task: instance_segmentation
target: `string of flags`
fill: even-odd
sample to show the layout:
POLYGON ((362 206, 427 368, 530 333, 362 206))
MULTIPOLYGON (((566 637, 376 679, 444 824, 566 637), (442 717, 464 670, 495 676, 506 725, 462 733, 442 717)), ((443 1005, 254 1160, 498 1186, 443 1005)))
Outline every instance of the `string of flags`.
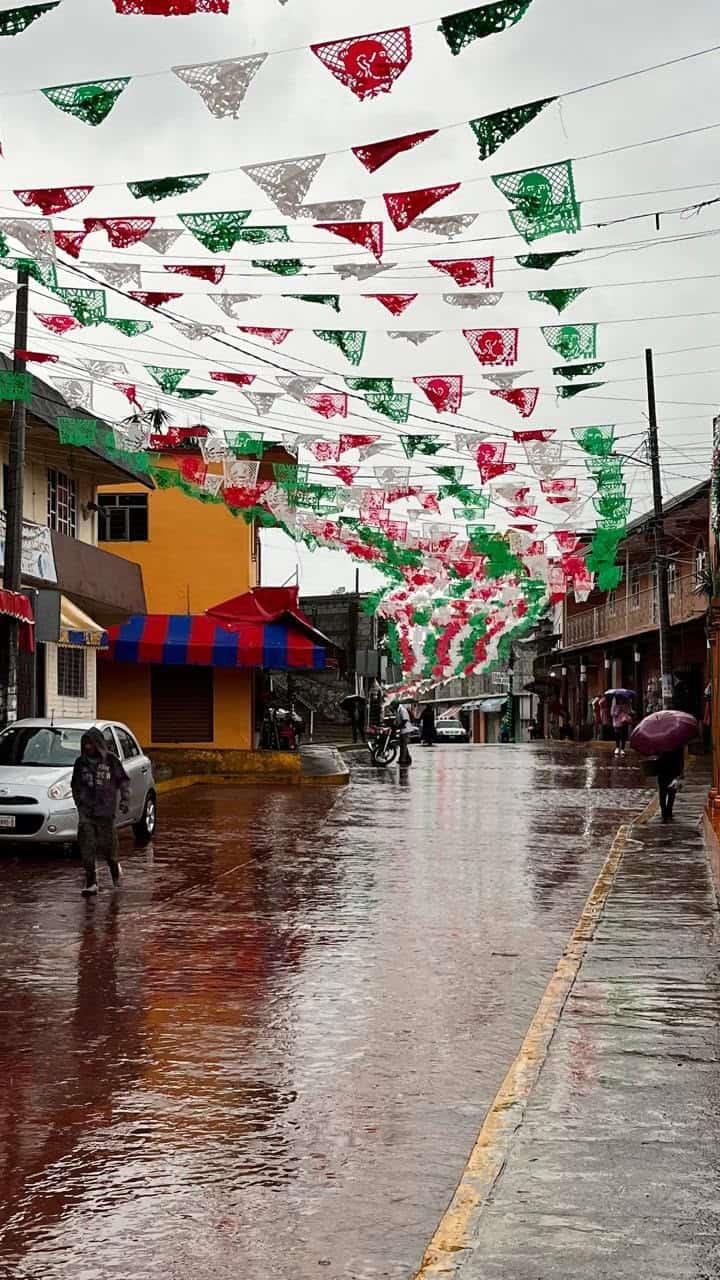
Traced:
MULTIPOLYGON (((223 287, 233 262, 219 259, 248 244, 248 270, 290 281, 311 272, 288 224, 302 220, 324 235, 365 250, 366 259, 332 265, 340 280, 371 280, 397 266, 385 260, 388 233, 420 232, 448 243, 470 230, 480 212, 453 210, 467 183, 449 180, 408 190, 389 180, 380 196, 313 201, 312 193, 328 154, 320 152, 237 167, 281 216, 253 217, 253 207, 177 213, 177 225, 162 225, 154 207, 202 190, 212 170, 131 179, 126 190, 148 212, 119 216, 81 216, 95 184, 13 188, 24 215, 0 217, 0 264, 23 264, 48 293, 32 312, 40 328, 15 355, 44 372, 69 409, 57 419, 59 439, 69 447, 99 447, 130 471, 204 502, 223 503, 235 516, 282 530, 309 547, 333 547, 381 570, 387 584, 370 605, 389 623, 390 644, 410 687, 486 668, 568 591, 585 600, 594 585, 611 590, 623 576, 616 559, 631 507, 613 425, 575 427, 570 442, 559 439, 556 426, 532 425, 543 390, 529 374, 525 327, 461 313, 456 328, 379 330, 391 340, 421 347, 440 334, 456 333, 481 367, 483 386, 470 386, 452 356, 429 367, 454 369, 399 378, 365 376, 369 331, 340 321, 345 298, 333 288, 274 295, 318 308, 307 330, 290 325, 282 311, 275 325, 248 325, 243 306, 263 294, 227 292, 223 287), (42 331, 60 341, 107 324, 124 338, 141 338, 159 321, 172 325, 185 344, 225 339, 231 327, 178 314, 175 304, 195 292, 210 298, 241 335, 273 348, 270 376, 251 345, 250 371, 204 366, 198 377, 188 344, 170 367, 139 342, 142 367, 136 374, 124 359, 101 359, 43 350, 42 331), (165 259, 156 289, 138 261, 93 262, 86 288, 63 285, 58 252, 78 262, 97 236, 118 252, 144 246, 165 259), (296 333, 310 333, 317 352, 338 352, 345 375, 292 373, 275 353, 296 333), (463 429, 467 397, 481 392, 509 410, 514 429, 463 429), (93 416, 97 384, 123 398, 128 416, 113 426, 93 416), (193 422, 194 402, 217 395, 223 429, 193 422), (199 263, 176 245, 188 236, 214 259, 199 263), (179 407, 181 426, 155 408, 161 395, 179 407), (589 502, 597 525, 588 548, 577 531, 588 524, 589 502), (382 201, 382 217, 365 213, 370 198, 382 201), (111 295, 111 289, 128 299, 128 315, 111 295), (173 466, 163 455, 177 450, 173 466)), ((581 252, 578 248, 536 252, 535 241, 582 231, 582 213, 572 158, 487 176, 527 250, 514 258, 519 267, 544 273, 581 252)), ((414 28, 426 22, 307 45, 309 64, 363 104, 393 92, 415 57, 414 28)), ((553 322, 532 327, 552 354, 552 373, 558 402, 604 386, 599 323, 565 318, 588 288, 574 285, 517 290, 530 302, 554 310, 553 322)), ((238 119, 253 85, 273 56, 303 50, 270 50, 240 57, 172 66, 169 73, 217 119, 238 119)), ((428 256, 421 266, 456 292, 437 292, 438 303, 466 314, 502 304, 494 255, 459 251, 428 256)), ((476 42, 520 24, 533 0, 499 0, 432 20, 452 59, 476 42)), ((45 101, 82 124, 98 128, 113 112, 132 82, 130 75, 42 87, 45 101)), ((482 164, 560 99, 551 95, 467 120, 482 164)), ((165 18, 230 14, 233 0, 102 0, 117 16, 165 18)), ((347 148, 370 175, 438 135, 440 127, 347 148)), ((399 322, 423 295, 378 284, 357 295, 399 322)), ((0 36, 18 36, 62 7, 60 0, 0 12, 0 36)), ((32 400, 31 374, 0 369, 0 400, 32 400)), ((0 298, 14 288, 0 283, 0 298)))
MULTIPOLYGON (((197 427, 148 436, 146 428, 134 424, 112 433, 92 419, 59 419, 58 428, 62 443, 78 446, 98 444, 140 474, 150 474, 158 488, 178 488, 204 502, 222 502, 243 518, 282 529, 310 547, 341 547, 351 555, 380 569, 390 584, 371 604, 392 622, 391 640, 407 680, 435 680, 483 668, 490 654, 521 627, 534 625, 548 605, 572 589, 578 599, 585 599, 594 585, 589 562, 604 563, 608 581, 616 581, 620 571, 609 562, 623 531, 618 527, 629 504, 622 494, 622 461, 613 454, 613 427, 587 428, 578 442, 588 456, 588 466, 597 486, 600 522, 587 558, 579 553, 580 539, 570 526, 559 525, 540 538, 534 520, 538 507, 527 484, 496 482, 515 468, 505 461, 505 446, 483 442, 472 445, 481 486, 491 484, 490 494, 464 481, 462 466, 435 466, 441 485, 436 494, 410 482, 410 468, 376 467, 377 487, 354 485, 359 465, 338 463, 343 454, 355 450, 360 459, 377 446, 377 437, 349 433, 334 442, 310 442, 311 453, 329 465, 344 489, 311 482, 307 465, 274 463, 271 480, 260 478, 265 446, 261 434, 225 431, 222 440, 197 427), (184 445, 183 437, 199 445, 199 457, 190 452, 174 468, 153 459, 153 451, 184 445), (444 498, 466 503, 454 513, 469 521, 465 534, 438 518, 444 498), (491 502, 502 503, 514 523, 504 534, 483 521, 491 502), (414 504, 419 514, 434 518, 415 525, 392 514, 392 506, 400 500, 414 504)), ((574 476, 540 480, 539 496, 577 515, 577 483, 574 476)), ((529 439, 539 433, 516 433, 527 452, 549 447, 548 439, 529 439)))
MULTIPOLYGON (((413 58, 412 27, 403 27, 309 45, 309 50, 332 77, 362 102, 390 92, 413 58)), ((172 67, 172 72, 198 94, 210 112, 218 118, 237 117, 253 80, 271 54, 261 53, 213 62, 172 67)), ((520 21, 533 0, 500 0, 439 19, 438 28, 453 56, 475 41, 499 33, 520 21)), ((90 126, 99 126, 108 116, 133 78, 126 76, 46 87, 40 90, 54 106, 90 126)), ((173 17, 204 13, 228 14, 230 0, 113 0, 117 14, 173 17)), ((21 7, 0 13, 0 37, 19 35, 41 17, 59 7, 61 0, 21 7)), ((477 137, 482 149, 492 136, 492 129, 477 137)))
MULTIPOLYGON (((349 378, 344 379, 350 391, 363 392, 367 407, 396 425, 403 425, 408 422, 413 406, 412 394, 395 390, 392 378, 373 377, 349 378)), ((412 381, 438 414, 458 414, 463 403, 464 375, 434 374, 413 377, 412 381)), ((513 386, 507 384, 524 375, 520 372, 509 376, 494 370, 487 378, 498 386, 477 389, 505 402, 523 418, 532 417, 542 390, 537 386, 513 386)), ((144 365, 165 395, 191 400, 216 394, 212 387, 179 386, 190 370, 144 365)), ((231 384, 247 395, 260 417, 272 411, 276 400, 285 391, 248 393, 245 389, 256 380, 257 373, 209 370, 210 381, 231 384)), ((341 391, 325 390, 301 395, 301 402, 325 419, 347 418, 349 410, 348 394, 341 391)), ((78 326, 75 318, 41 313, 37 317, 43 325, 57 336, 63 336, 78 326)), ((23 356, 30 363, 58 362, 59 357, 54 353, 35 350, 22 352, 23 356)), ((92 306, 92 301, 73 300, 79 309, 92 306)), ((552 371, 557 376, 569 376, 560 365, 552 371)), ((603 383, 582 383, 575 391, 603 383)), ((560 384, 555 389, 557 395, 568 388, 560 384)), ((308 379, 296 378, 294 382, 301 386, 308 379)), ((122 328, 132 322, 113 321, 122 328)), ((13 317, 8 311, 6 323, 13 317)))
MULTIPOLYGON (((54 293, 71 313, 71 318, 51 313, 41 313, 41 324, 59 336, 77 326, 86 327, 109 323, 129 338, 147 332, 152 322, 108 316, 106 291, 98 288, 71 288, 60 286, 55 282, 52 287, 54 293)), ((481 367, 516 366, 518 359, 520 330, 516 327, 464 328, 460 331, 481 367)), ((582 361, 585 369, 597 371, 597 323, 566 324, 540 326, 540 331, 548 346, 568 362, 582 361)), ((367 330, 312 329, 315 338, 338 349, 348 362, 356 368, 362 362, 367 340, 367 330)), ((154 310, 181 298, 183 294, 173 291, 153 291, 130 289, 127 296, 154 310)), ((267 341, 273 346, 281 346, 294 331, 288 328, 246 325, 238 325, 240 332, 267 341)), ((504 395, 525 415, 532 412, 535 402, 514 394, 504 395)), ((209 335, 202 325, 196 336, 203 338, 209 335)), ((382 410, 389 413, 394 404, 383 402, 382 410)), ((583 384, 578 384, 569 390, 577 395, 583 384)), ((448 331, 426 331, 428 336, 448 331)), ((571 377, 576 372, 571 366, 571 377)))
MULTIPOLYGON (((384 222, 347 217, 341 220, 319 220, 317 215, 325 211, 360 212, 363 202, 355 202, 351 211, 346 208, 348 202, 331 201, 307 205, 302 203, 324 157, 306 157, 271 165, 247 166, 243 169, 273 201, 282 214, 290 218, 307 217, 316 227, 365 248, 380 262, 384 247, 384 222)), ((559 230, 580 231, 580 207, 575 199, 572 161, 492 177, 492 182, 514 201, 510 214, 514 226, 528 242, 559 230)), ((291 239, 288 226, 246 226, 251 209, 188 214, 178 213, 179 220, 203 247, 214 253, 232 250, 237 243, 288 243, 291 239)), ((480 214, 451 215, 447 218, 421 219, 418 215, 460 188, 460 183, 392 193, 383 195, 389 218, 397 232, 411 228, 454 235, 459 217, 465 226, 471 225, 480 214)), ((124 249, 145 240, 152 230, 158 234, 169 229, 155 228, 155 216, 84 217, 82 231, 55 231, 58 246, 77 258, 87 235, 104 229, 112 246, 124 249)), ((26 225, 49 228, 48 218, 80 205, 95 189, 89 185, 14 189, 13 195, 27 208, 37 207, 46 219, 24 219, 26 225)), ((492 287, 492 277, 486 278, 486 269, 492 270, 492 259, 459 259, 454 265, 431 259, 430 264, 448 272, 462 288, 475 284, 492 287)), ((194 175, 128 184, 131 191, 155 199, 196 189, 208 175, 194 175)), ((23 226, 23 219, 3 219, 7 229, 23 226)), ((571 256, 571 250, 554 257, 571 256)), ((525 259, 544 255, 522 255, 525 259)))
MULTIPOLYGON (((414 58, 412 26, 429 24, 425 21, 408 26, 312 44, 307 47, 338 81, 350 89, 361 101, 389 91, 414 58)), ((532 0, 495 0, 497 1, 440 18, 437 28, 454 57, 475 41, 500 33, 517 24, 529 9, 532 0)), ((229 15, 231 0, 112 0, 116 14, 126 16, 176 17, 203 14, 229 15)), ((15 36, 23 32, 41 17, 60 7, 61 0, 47 0, 47 2, 15 7, 0 13, 0 36, 15 36)), ((233 63, 247 63, 248 58, 226 60, 233 63)), ((270 55, 258 55, 263 61, 270 55)))
MULTIPOLYGON (((315 225, 368 249, 380 261, 383 251, 383 221, 362 220, 365 200, 334 200, 305 204, 307 194, 327 155, 323 154, 241 167, 238 171, 250 178, 286 218, 313 221, 315 225)), ((571 160, 494 176, 491 181, 511 203, 510 216, 515 228, 527 242, 560 231, 575 233, 580 229, 580 206, 576 197, 571 160)), ((418 189, 387 192, 382 196, 390 222, 398 233, 410 228, 445 237, 455 235, 471 226, 481 212, 422 217, 426 211, 462 188, 457 182, 418 189)), ((178 215, 183 224, 212 252, 231 249, 240 239, 258 243, 290 241, 288 226, 265 228, 245 227, 251 209, 212 213, 178 215)), ((96 188, 89 183, 58 187, 14 188, 13 195, 26 208, 37 208, 46 217, 65 213, 83 203, 96 188)), ((211 175, 207 172, 129 182, 125 185, 135 198, 156 202, 197 190, 211 175)), ((83 218, 83 226, 87 234, 106 224, 111 242, 122 248, 134 242, 131 229, 146 226, 146 232, 155 227, 155 217, 127 216, 101 219, 83 218)))
MULTIPOLYGON (((264 448, 262 432, 235 431, 202 443, 200 460, 190 456, 176 472, 152 464, 152 446, 168 447, 168 439, 154 440, 140 422, 108 433, 84 419, 62 419, 58 425, 62 443, 79 446, 97 442, 141 473, 146 470, 159 486, 178 485, 204 501, 222 501, 239 514, 279 527, 313 545, 339 546, 382 569, 395 584, 378 606, 392 614, 396 640, 406 677, 431 679, 484 665, 489 651, 472 605, 466 617, 454 615, 450 630, 465 639, 447 644, 448 629, 437 631, 434 608, 420 607, 412 589, 408 593, 408 573, 438 591, 436 559, 444 557, 456 567, 443 591, 465 580, 457 576, 459 563, 482 580, 470 585, 487 604, 494 593, 488 585, 488 567, 501 578, 514 564, 510 538, 481 523, 490 497, 482 489, 515 469, 506 457, 506 446, 459 435, 455 446, 469 448, 475 458, 481 488, 463 482, 462 467, 436 467, 443 484, 436 493, 410 482, 409 468, 376 467, 377 486, 355 486, 359 465, 340 461, 352 449, 361 460, 380 444, 379 437, 350 432, 333 441, 322 438, 302 442, 319 461, 330 462, 333 477, 344 487, 341 499, 335 486, 311 482, 306 468, 292 466, 277 470, 273 483, 257 479, 264 448), (469 521, 465 542, 451 526, 438 525, 413 531, 408 521, 391 514, 396 501, 414 502, 423 513, 440 516, 440 501, 447 498, 465 505, 454 509, 469 521), (219 459, 223 475, 210 474, 219 459), (425 637, 420 648, 416 642, 419 626, 425 637)), ((527 610, 527 592, 540 613, 552 595, 572 584, 578 596, 592 588, 592 578, 586 559, 572 552, 572 533, 557 554, 551 556, 536 537, 525 549, 532 554, 533 578, 519 572, 513 585, 515 608, 507 614, 516 622, 527 610)), ((605 468, 594 471, 600 526, 591 553, 609 581, 619 572, 612 562, 628 505, 612 473, 612 428, 587 429, 577 443, 605 468)), ((553 450, 552 431, 516 433, 537 473, 542 476, 540 492, 547 500, 576 506, 574 478, 547 477, 562 464, 562 445, 553 450)), ((504 497, 516 526, 514 535, 534 536, 538 503, 531 501, 527 484, 494 489, 495 501, 504 497)), ((455 376, 416 379, 416 384, 439 412, 458 407, 463 383, 455 376)), ((190 370, 147 365, 147 372, 164 392, 175 393, 190 370)), ((406 457, 435 457, 443 443, 427 435, 401 437, 406 457)), ((351 390, 365 391, 367 397, 394 397, 390 380, 347 378, 351 390)), ((16 397, 30 395, 30 378, 8 374, 0 393, 16 397)), ((246 395, 253 377, 215 371, 216 380, 244 382, 246 395)), ((327 393, 294 387, 308 397, 327 393)), ((181 443, 182 429, 175 429, 171 443, 181 443)), ((301 440, 283 442, 297 453, 301 440)), ((42 359, 42 353, 25 352, 27 359, 42 359)))

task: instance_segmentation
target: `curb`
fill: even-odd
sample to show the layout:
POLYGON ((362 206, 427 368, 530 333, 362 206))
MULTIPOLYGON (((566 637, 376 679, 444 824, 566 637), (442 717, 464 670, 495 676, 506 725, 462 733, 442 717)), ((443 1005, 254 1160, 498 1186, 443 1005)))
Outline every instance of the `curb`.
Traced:
POLYGON ((156 782, 155 786, 155 790, 158 795, 166 794, 171 792, 188 788, 200 783, 202 779, 200 775, 189 775, 184 777, 172 778, 156 782))
POLYGON ((530 1097, 539 1077, 568 998, 576 980, 588 945, 592 940, 620 866, 632 826, 646 823, 658 807, 658 800, 653 798, 633 823, 619 827, 603 866, 588 897, 575 930, 547 985, 519 1052, 511 1066, 487 1114, 452 1200, 426 1250, 414 1280, 428 1280, 455 1275, 471 1253, 482 1213, 503 1170, 515 1135, 523 1121, 530 1097))
POLYGON ((201 785, 226 787, 271 786, 311 787, 328 786, 340 787, 348 784, 350 779, 349 770, 344 772, 323 775, 285 774, 274 775, 265 773, 228 775, 214 774, 192 775, 164 780, 156 784, 155 789, 159 796, 201 785))

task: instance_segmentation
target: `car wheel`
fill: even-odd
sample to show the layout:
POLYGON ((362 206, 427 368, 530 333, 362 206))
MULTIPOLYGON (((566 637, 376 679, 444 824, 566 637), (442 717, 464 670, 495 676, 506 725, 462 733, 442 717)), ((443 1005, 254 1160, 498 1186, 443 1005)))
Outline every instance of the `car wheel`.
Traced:
POLYGON ((138 823, 132 824, 136 843, 140 845, 146 845, 152 840, 156 830, 157 818, 157 804, 155 792, 151 791, 147 794, 142 817, 138 823))

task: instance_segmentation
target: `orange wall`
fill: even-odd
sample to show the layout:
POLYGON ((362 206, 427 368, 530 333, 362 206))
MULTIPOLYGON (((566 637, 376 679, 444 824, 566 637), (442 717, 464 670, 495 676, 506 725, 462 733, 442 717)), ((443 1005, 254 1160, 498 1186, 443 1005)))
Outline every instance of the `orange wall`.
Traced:
POLYGON ((254 746, 251 720, 253 672, 244 670, 218 668, 214 673, 214 738, 212 743, 196 744, 192 743, 154 744, 151 738, 150 667, 144 664, 137 665, 111 662, 101 659, 98 663, 98 718, 118 719, 127 724, 138 738, 145 749, 154 746, 198 746, 220 750, 250 750, 254 746))
MULTIPOLYGON (((148 613, 201 613, 216 604, 257 585, 257 565, 253 557, 253 527, 246 525, 242 517, 234 517, 224 505, 200 502, 177 489, 159 489, 149 493, 149 540, 145 542, 100 542, 100 547, 142 566, 148 613)), ((135 485, 101 487, 100 492, 148 492, 135 485)))
POLYGON ((251 721, 253 671, 216 668, 214 674, 214 746, 219 749, 228 749, 249 750, 254 746, 251 721))
POLYGON ((150 746, 150 668, 144 665, 120 664, 99 657, 97 665, 98 686, 97 693, 97 715, 103 719, 117 719, 127 724, 144 748, 150 746))

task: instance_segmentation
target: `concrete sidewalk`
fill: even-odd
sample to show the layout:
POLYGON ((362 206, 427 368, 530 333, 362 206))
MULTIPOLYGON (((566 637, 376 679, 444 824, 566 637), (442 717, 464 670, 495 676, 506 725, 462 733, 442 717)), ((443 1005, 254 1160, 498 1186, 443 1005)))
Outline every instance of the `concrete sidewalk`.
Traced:
MULTIPOLYGON (((678 798, 674 823, 664 827, 656 816, 626 831, 616 876, 584 945, 579 970, 560 1006, 561 1014, 545 1046, 539 1075, 522 1107, 501 1092, 494 1108, 506 1117, 487 1130, 486 1155, 500 1131, 504 1145, 491 1176, 463 1217, 463 1183, 427 1257, 422 1276, 453 1276, 460 1280, 618 1280, 710 1280, 720 1276, 720 1179, 718 1175, 720 1126, 720 981, 718 912, 700 827, 708 781, 696 772, 678 798)), ((465 1176, 465 1204, 473 1201, 473 1180, 465 1176)))

